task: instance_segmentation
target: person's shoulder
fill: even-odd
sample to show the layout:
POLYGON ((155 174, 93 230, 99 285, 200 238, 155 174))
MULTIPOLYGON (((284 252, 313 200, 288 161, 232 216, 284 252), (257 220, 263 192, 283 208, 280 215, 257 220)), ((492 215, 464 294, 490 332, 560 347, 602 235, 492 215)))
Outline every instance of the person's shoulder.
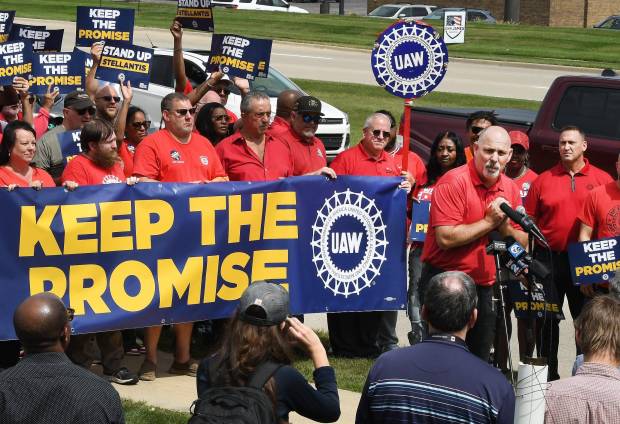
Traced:
POLYGON ((607 172, 602 169, 595 166, 596 165, 589 164, 590 169, 590 173, 596 178, 607 183, 614 180, 613 179, 607 172))
POLYGON ((240 132, 236 132, 223 139, 216 145, 216 149, 219 151, 227 148, 238 140, 242 138, 242 137, 240 132))
POLYGON ((58 140, 58 136, 61 132, 65 132, 63 127, 59 125, 49 130, 42 135, 37 141, 37 146, 39 143, 43 144, 47 144, 58 140))

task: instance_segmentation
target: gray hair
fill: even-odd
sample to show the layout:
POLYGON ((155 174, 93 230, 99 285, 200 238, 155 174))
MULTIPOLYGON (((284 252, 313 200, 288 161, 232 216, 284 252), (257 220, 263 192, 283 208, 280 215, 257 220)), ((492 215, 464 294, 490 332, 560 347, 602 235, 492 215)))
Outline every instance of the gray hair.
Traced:
POLYGON ((424 299, 424 304, 428 322, 436 329, 443 332, 454 332, 462 330, 466 326, 470 319, 472 313, 476 307, 478 298, 475 283, 471 277, 465 273, 460 271, 448 271, 435 275, 429 282, 425 290, 424 299))
POLYGON ((253 101, 267 100, 269 103, 270 101, 269 96, 263 92, 253 91, 243 97, 240 106, 240 112, 243 114, 250 112, 252 100, 253 101))
POLYGON ((369 128, 372 121, 376 119, 383 119, 387 120, 391 129, 391 119, 388 115, 381 113, 376 112, 367 117, 364 124, 363 129, 369 128))

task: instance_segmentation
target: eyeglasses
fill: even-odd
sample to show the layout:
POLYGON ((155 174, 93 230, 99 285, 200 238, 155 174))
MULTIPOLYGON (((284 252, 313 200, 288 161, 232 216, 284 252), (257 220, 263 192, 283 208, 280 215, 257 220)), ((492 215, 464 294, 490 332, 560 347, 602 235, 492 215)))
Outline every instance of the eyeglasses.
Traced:
POLYGON ((319 123, 321 118, 319 115, 309 114, 302 114, 302 118, 304 123, 308 123, 313 122, 318 124, 319 123))
POLYGON ((85 115, 87 113, 92 116, 93 115, 96 113, 96 108, 92 107, 88 107, 83 109, 75 110, 76 113, 81 116, 85 115))
POLYGON ((139 129, 142 128, 147 129, 150 127, 151 123, 151 121, 147 121, 139 122, 135 121, 137 122, 132 122, 132 124, 131 124, 135 129, 139 129))
POLYGON ((97 99, 102 99, 107 102, 112 102, 113 99, 115 103, 117 103, 121 101, 120 97, 118 96, 105 95, 105 96, 98 97, 97 99))
POLYGON ((477 135, 478 134, 485 129, 485 127, 473 126, 471 128, 472 133, 477 135))
POLYGON ((66 308, 67 318, 70 323, 74 318, 75 314, 75 310, 72 308, 66 308))
POLYGON ((192 107, 194 108, 186 109, 187 108, 173 110, 169 110, 169 111, 174 112, 180 116, 183 117, 187 115, 188 112, 190 115, 194 115, 196 112, 196 107, 192 107))
POLYGON ((372 134, 374 137, 382 139, 389 138, 391 134, 389 131, 383 131, 376 129, 378 130, 371 130, 372 134))
POLYGON ((217 88, 219 87, 214 87, 213 90, 214 91, 219 94, 223 94, 223 95, 227 96, 230 94, 231 90, 223 87, 217 88))

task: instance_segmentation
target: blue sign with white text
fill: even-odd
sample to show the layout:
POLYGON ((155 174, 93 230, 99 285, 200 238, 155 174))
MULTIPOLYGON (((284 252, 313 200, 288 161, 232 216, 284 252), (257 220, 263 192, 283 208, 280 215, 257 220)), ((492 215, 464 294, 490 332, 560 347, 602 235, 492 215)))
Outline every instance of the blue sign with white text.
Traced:
POLYGON ((63 159, 63 162, 65 165, 77 155, 81 153, 82 149, 81 148, 80 139, 81 129, 77 129, 79 130, 67 131, 58 134, 58 138, 61 151, 63 159))
POLYGON ((34 26, 17 24, 13 24, 9 38, 12 41, 24 39, 29 40, 32 44, 32 48, 34 52, 59 52, 62 47, 62 41, 64 33, 64 29, 51 30, 46 28, 45 26, 34 26))
POLYGON ((15 76, 26 77, 32 72, 32 61, 33 55, 31 42, 27 40, 20 40, 13 42, 7 42, 0 45, 0 85, 11 85, 15 76))
POLYGON ((178 0, 176 16, 176 20, 179 21, 184 28, 209 32, 214 32, 214 23, 212 9, 210 0, 178 0))
POLYGON ((38 53, 34 55, 33 64, 33 69, 30 80, 30 92, 39 95, 44 95, 47 91, 49 85, 52 85, 53 89, 61 94, 65 94, 83 87, 84 75, 84 65, 82 56, 74 55, 70 52, 61 52, 59 53, 38 53))
POLYGON ((4 43, 8 40, 15 14, 15 11, 10 11, 0 10, 0 43, 4 43))
POLYGON ((424 242, 425 240, 428 229, 428 225, 430 214, 430 210, 431 202, 427 200, 421 201, 414 201, 412 207, 412 215, 410 232, 409 237, 410 241, 424 242))
POLYGON ((99 7, 77 6, 76 31, 76 46, 89 47, 94 43, 100 41, 129 44, 133 44, 133 36, 135 13, 134 9, 121 8, 117 9, 113 8, 99 7))
POLYGON ((620 237, 609 238, 584 242, 572 243, 568 246, 568 252, 572 278, 574 285, 585 285, 597 283, 604 283, 615 275, 616 271, 620 268, 620 237))
POLYGON ((153 49, 132 45, 106 43, 103 49, 100 63, 95 76, 98 79, 116 83, 130 81, 133 88, 148 89, 153 53, 153 49))
POLYGON ((234 76, 250 80, 252 80, 256 77, 262 77, 266 78, 268 74, 270 58, 272 46, 272 40, 250 38, 229 34, 214 34, 212 37, 211 54, 209 58, 209 70, 212 71, 220 70, 230 76, 234 76))

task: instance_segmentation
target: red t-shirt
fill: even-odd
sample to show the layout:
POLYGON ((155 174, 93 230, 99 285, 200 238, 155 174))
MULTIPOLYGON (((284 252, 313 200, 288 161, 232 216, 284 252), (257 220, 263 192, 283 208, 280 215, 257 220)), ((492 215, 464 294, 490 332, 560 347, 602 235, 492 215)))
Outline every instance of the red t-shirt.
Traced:
POLYGON ((311 143, 305 143, 291 127, 279 133, 276 137, 288 145, 292 155, 293 161, 293 176, 303 175, 317 170, 327 165, 325 148, 322 141, 318 137, 313 137, 311 143))
POLYGON ((119 148, 118 153, 123 163, 123 168, 125 176, 129 177, 133 175, 134 161, 134 157, 135 151, 137 146, 133 144, 128 143, 127 139, 124 139, 119 148))
POLYGON ((514 178, 513 181, 518 187, 520 191, 520 195, 523 203, 524 203, 527 196, 532 183, 538 176, 538 174, 528 168, 525 174, 518 178, 514 178))
POLYGON ((504 197, 514 209, 521 201, 518 188, 511 179, 502 174, 496 183, 489 188, 485 187, 478 174, 472 162, 449 171, 437 183, 432 194, 432 205, 430 212, 429 225, 421 260, 444 270, 457 270, 467 273, 478 285, 485 286, 493 285, 495 278, 495 265, 493 256, 487 255, 485 249, 488 239, 484 236, 466 245, 445 250, 441 249, 437 244, 435 235, 437 226, 454 226, 464 224, 472 224, 484 218, 486 209, 491 202, 498 197, 504 197))
POLYGON ((592 240, 620 236, 620 190, 616 181, 612 181, 602 186, 597 187, 590 191, 585 200, 583 209, 578 216, 579 221, 587 225, 593 229, 592 240))
MULTIPOLYGON (((426 168, 424 163, 422 160, 415 152, 409 151, 408 160, 408 170, 411 175, 415 178, 416 184, 416 188, 426 183, 426 168)), ((402 167, 402 155, 403 151, 401 147, 395 154, 394 159, 400 174, 402 167)))
MULTIPOLYGON (((11 184, 15 184, 20 187, 30 187, 30 183, 28 181, 5 166, 0 166, 0 186, 7 186, 11 184)), ((31 181, 41 181, 43 187, 49 187, 51 188, 56 187, 52 177, 43 169, 32 167, 32 174, 31 181)))
POLYGON ((216 150, 221 159, 223 166, 231 181, 269 181, 287 177, 293 176, 293 159, 289 147, 282 141, 273 137, 269 134, 265 134, 265 144, 263 161, 247 146, 246 142, 241 133, 237 132, 219 142, 216 147, 216 150))
POLYGON ((175 139, 168 130, 162 129, 144 138, 137 147, 134 157, 134 164, 133 175, 144 177, 164 182, 183 182, 210 181, 218 177, 227 177, 217 153, 209 141, 204 137, 196 132, 192 133, 188 143, 182 143, 175 139))
POLYGON ((229 118, 229 123, 234 124, 238 119, 237 115, 233 112, 226 108, 226 112, 229 118))
POLYGON ((106 169, 98 166, 93 161, 83 154, 75 156, 71 161, 69 161, 62 174, 61 179, 63 183, 67 181, 73 181, 82 186, 93 185, 117 183, 125 181, 125 177, 122 166, 120 162, 115 163, 111 168, 106 169))
POLYGON ((344 151, 338 154, 330 166, 337 174, 342 175, 371 176, 399 176, 400 172, 392 156, 383 151, 377 160, 367 154, 360 142, 359 144, 344 151))
POLYGON ((267 132, 273 136, 276 137, 287 131, 291 128, 289 123, 281 117, 277 116, 276 115, 270 126, 267 132))
POLYGON ((542 173, 533 183, 530 188, 525 205, 528 215, 534 218, 552 250, 558 252, 566 251, 568 244, 578 240, 579 224, 577 217, 578 213, 582 210, 584 202, 589 192, 596 187, 612 181, 611 177, 607 173, 592 165, 586 160, 585 166, 572 178, 561 163, 542 173))

